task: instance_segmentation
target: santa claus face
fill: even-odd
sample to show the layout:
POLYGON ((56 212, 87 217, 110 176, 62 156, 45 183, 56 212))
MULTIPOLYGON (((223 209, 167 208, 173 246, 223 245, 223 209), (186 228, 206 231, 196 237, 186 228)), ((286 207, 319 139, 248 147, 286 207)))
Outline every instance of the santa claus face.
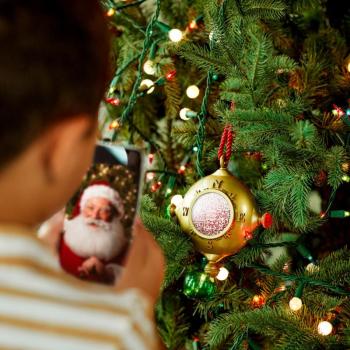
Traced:
MULTIPOLYGON (((116 211, 109 200, 105 198, 98 197, 88 199, 83 209, 82 210, 82 214, 85 218, 89 218, 97 220, 102 220, 106 222, 111 222, 116 213, 116 211)), ((89 224, 92 226, 95 226, 95 223, 93 221, 89 224)))
POLYGON ((64 221, 64 239, 69 248, 76 254, 81 257, 87 258, 93 256, 106 261, 113 259, 120 254, 128 242, 122 223, 119 217, 112 212, 108 214, 107 209, 107 201, 103 202, 99 200, 99 204, 105 203, 104 206, 91 204, 91 208, 86 204, 81 214, 72 219, 64 221), (103 208, 107 210, 105 214, 103 208), (84 215, 85 207, 87 208, 84 215))

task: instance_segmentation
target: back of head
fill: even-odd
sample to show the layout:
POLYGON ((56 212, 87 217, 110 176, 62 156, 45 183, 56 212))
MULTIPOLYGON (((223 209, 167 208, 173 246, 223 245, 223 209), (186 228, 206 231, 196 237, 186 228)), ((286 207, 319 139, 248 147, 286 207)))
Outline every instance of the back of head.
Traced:
POLYGON ((0 169, 15 158, 47 128, 63 119, 84 113, 96 118, 97 109, 104 92, 110 74, 109 59, 109 38, 107 25, 97 0, 0 0, 0 165, 0 169))

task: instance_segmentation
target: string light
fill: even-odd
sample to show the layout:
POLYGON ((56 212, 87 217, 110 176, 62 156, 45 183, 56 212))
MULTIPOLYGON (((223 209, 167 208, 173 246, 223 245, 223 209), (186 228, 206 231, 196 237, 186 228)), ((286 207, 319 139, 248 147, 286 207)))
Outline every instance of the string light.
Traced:
POLYGON ((186 90, 186 94, 189 98, 194 99, 198 97, 200 92, 199 88, 195 85, 193 85, 189 86, 186 90))
POLYGON ((318 333, 321 335, 326 336, 332 333, 333 327, 331 323, 327 321, 321 321, 318 325, 318 333))
POLYGON ((251 231, 245 230, 244 235, 244 239, 247 240, 251 240, 253 237, 252 233, 250 232, 251 231))
POLYGON ((109 126, 110 131, 111 130, 115 129, 119 129, 120 127, 120 122, 119 124, 118 120, 114 120, 109 126))
POLYGON ((148 172, 146 175, 146 180, 149 181, 153 180, 155 176, 155 173, 153 172, 148 172))
POLYGON ((105 101, 110 104, 114 106, 119 106, 120 104, 120 99, 115 97, 110 97, 112 98, 106 98, 105 101))
POLYGON ((188 112, 192 111, 188 108, 182 108, 179 113, 179 115, 181 119, 186 121, 190 119, 191 118, 187 117, 187 112, 188 112))
POLYGON ((252 300, 251 303, 251 304, 254 308, 258 308, 262 307, 265 303, 265 298, 261 295, 255 295, 252 300))
POLYGON ((144 63, 143 68, 144 72, 149 75, 154 75, 156 72, 155 65, 153 61, 152 60, 148 60, 144 63))
POLYGON ((151 187, 151 191, 154 192, 155 192, 162 186, 162 182, 161 181, 157 181, 159 182, 153 184, 151 187))
POLYGON ((154 154, 152 153, 151 152, 148 156, 148 160, 151 165, 154 159, 154 154))
POLYGON ((111 8, 107 11, 106 15, 109 17, 111 17, 115 14, 115 10, 112 8, 111 8))
POLYGON ((176 29, 171 29, 168 34, 169 38, 172 42, 176 43, 182 40, 183 36, 183 34, 181 30, 174 28, 176 29))
POLYGON ((339 107, 337 105, 333 104, 333 107, 332 114, 338 118, 336 119, 339 119, 345 114, 343 110, 339 107))
POLYGON ((329 216, 332 218, 343 218, 348 217, 350 216, 350 212, 349 211, 341 210, 332 210, 331 212, 330 210, 329 216))
POLYGON ((224 267, 220 267, 218 275, 217 274, 216 279, 219 279, 217 280, 223 281, 227 279, 229 275, 229 271, 224 267))
POLYGON ((196 20, 192 20, 188 26, 190 30, 194 30, 199 28, 198 27, 196 20))
POLYGON ((145 79, 141 81, 140 88, 142 90, 147 90, 147 94, 151 94, 154 90, 154 82, 151 80, 149 79, 145 79))
POLYGON ((185 165, 181 165, 179 169, 178 170, 178 174, 184 174, 186 169, 186 166, 185 165))
POLYGON ((171 70, 173 71, 168 72, 165 77, 167 77, 165 78, 169 81, 173 80, 176 75, 177 71, 176 73, 176 70, 171 70))
POLYGON ((168 196, 172 191, 172 189, 171 188, 167 188, 166 193, 168 196))
POLYGON ((342 175, 342 180, 345 182, 350 182, 350 177, 348 175, 344 175, 343 177, 342 175))
POLYGON ((199 147, 195 146, 192 148, 193 152, 198 152, 198 148, 199 147))
POLYGON ((289 302, 289 306, 292 311, 297 311, 301 309, 303 304, 302 305, 302 300, 298 297, 293 297, 289 302))
POLYGON ((307 272, 312 273, 319 271, 319 267, 313 263, 312 262, 308 264, 305 269, 306 269, 307 272))

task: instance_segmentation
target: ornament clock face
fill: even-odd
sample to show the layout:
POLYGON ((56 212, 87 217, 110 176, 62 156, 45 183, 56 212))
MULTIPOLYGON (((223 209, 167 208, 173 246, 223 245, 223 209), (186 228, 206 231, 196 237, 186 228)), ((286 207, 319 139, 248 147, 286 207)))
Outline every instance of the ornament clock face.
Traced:
POLYGON ((196 234, 197 234, 203 238, 212 239, 220 237, 228 231, 233 221, 234 215, 233 206, 228 196, 227 196, 222 192, 214 190, 209 191, 201 194, 195 198, 191 207, 191 211, 190 215, 191 225, 196 234))

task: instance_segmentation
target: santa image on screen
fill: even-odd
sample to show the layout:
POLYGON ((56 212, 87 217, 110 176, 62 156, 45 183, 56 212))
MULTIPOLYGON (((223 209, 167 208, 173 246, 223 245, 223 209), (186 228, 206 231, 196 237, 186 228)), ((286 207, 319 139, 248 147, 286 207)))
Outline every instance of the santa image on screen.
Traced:
POLYGON ((63 269, 72 274, 85 279, 101 282, 109 282, 114 281, 119 277, 122 270, 119 257, 126 247, 128 243, 121 220, 125 212, 123 202, 118 192, 108 185, 104 184, 94 184, 87 187, 83 192, 79 202, 75 209, 74 217, 71 220, 65 219, 64 224, 64 232, 61 239, 59 251, 60 255, 60 262, 63 269))

